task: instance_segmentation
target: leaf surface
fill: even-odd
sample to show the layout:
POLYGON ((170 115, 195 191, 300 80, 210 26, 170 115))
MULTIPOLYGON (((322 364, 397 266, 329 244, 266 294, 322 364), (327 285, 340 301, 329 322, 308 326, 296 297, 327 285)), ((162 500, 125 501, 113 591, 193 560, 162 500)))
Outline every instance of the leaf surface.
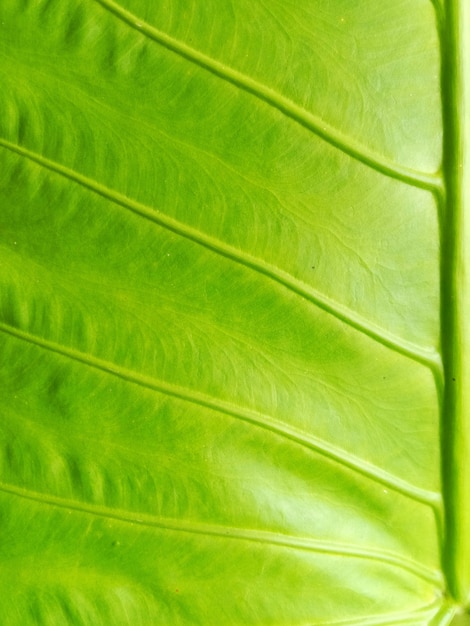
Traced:
POLYGON ((256 626, 446 624, 453 613, 443 559, 446 484, 441 485, 441 426, 444 380, 441 332, 443 210, 440 6, 427 0, 348 1, 140 0, 3 0, 0 10, 2 91, 0 95, 1 261, 0 335, 2 344, 1 499, 2 625, 256 626))

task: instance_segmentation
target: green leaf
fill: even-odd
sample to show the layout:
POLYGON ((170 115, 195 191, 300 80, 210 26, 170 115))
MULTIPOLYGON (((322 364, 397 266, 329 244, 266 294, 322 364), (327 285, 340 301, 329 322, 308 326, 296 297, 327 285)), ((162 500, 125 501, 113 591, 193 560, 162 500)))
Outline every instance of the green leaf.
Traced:
POLYGON ((464 318, 470 306, 467 210, 470 205, 470 6, 467 0, 333 0, 119 0, 2 0, 0 7, 0 182, 0 341, 2 418, 0 422, 0 625, 5 626, 302 626, 443 625, 462 620, 470 594, 469 425, 469 327, 464 318))

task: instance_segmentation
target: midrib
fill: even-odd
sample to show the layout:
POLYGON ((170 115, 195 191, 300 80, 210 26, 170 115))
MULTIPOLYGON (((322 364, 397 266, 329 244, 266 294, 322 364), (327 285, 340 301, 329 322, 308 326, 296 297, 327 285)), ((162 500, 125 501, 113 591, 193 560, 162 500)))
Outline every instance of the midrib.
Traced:
POLYGON ((470 0, 446 0, 442 41, 443 67, 442 77, 444 125, 445 129, 444 166, 447 201, 447 212, 442 241, 442 280, 443 304, 442 319, 443 353, 445 365, 446 387, 442 424, 443 456, 442 470, 446 511, 447 530, 443 548, 443 565, 448 583, 449 592, 460 606, 470 609, 470 341, 470 99, 470 0))

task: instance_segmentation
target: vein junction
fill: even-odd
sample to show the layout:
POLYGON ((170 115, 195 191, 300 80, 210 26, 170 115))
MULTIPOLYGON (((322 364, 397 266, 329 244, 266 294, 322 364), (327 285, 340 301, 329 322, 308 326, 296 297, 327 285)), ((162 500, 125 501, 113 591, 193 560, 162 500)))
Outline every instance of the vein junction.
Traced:
POLYGON ((146 513, 123 510, 102 505, 56 496, 27 489, 4 483, 0 483, 0 491, 19 497, 45 504, 79 512, 113 519, 123 522, 173 531, 191 533, 222 538, 230 540, 242 540, 299 550, 310 551, 335 556, 365 559, 379 562, 402 569, 432 584, 442 586, 442 580, 440 572, 426 567, 421 564, 389 551, 365 547, 355 547, 345 544, 318 540, 268 531, 230 527, 206 523, 173 519, 146 513))
POLYGON ((437 174, 429 174, 402 166, 371 150, 328 124, 321 118, 311 113, 271 88, 236 70, 217 60, 212 58, 146 23, 111 0, 95 0, 122 21, 152 40, 191 62, 196 64, 220 78, 249 93, 268 104, 335 147, 353 158, 382 173, 410 185, 441 194, 443 187, 442 177, 437 174))
POLYGON ((100 183, 45 157, 4 139, 0 139, 0 146, 26 158, 76 183, 126 209, 193 242, 267 277, 312 303, 368 337, 402 355, 426 366, 432 371, 439 387, 442 377, 442 366, 439 354, 433 350, 420 347, 383 329, 340 303, 334 301, 281 269, 252 256, 244 251, 233 247, 137 201, 133 200, 118 192, 108 188, 100 183))
POLYGON ((118 377, 124 380, 183 401, 216 411, 269 431, 317 453, 377 483, 387 487, 415 501, 430 507, 433 511, 438 525, 440 525, 441 507, 441 497, 439 493, 420 488, 323 440, 254 410, 209 396, 200 392, 142 374, 94 356, 31 334, 4 323, 0 322, 0 331, 50 351, 118 377))

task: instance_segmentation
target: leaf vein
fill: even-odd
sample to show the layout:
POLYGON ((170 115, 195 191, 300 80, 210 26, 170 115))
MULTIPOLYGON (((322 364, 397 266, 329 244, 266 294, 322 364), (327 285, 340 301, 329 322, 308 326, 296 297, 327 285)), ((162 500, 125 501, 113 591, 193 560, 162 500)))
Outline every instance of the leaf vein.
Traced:
POLYGON ((277 532, 228 526, 176 519, 142 512, 123 510, 109 506, 56 496, 0 482, 0 491, 22 498, 65 509, 117 520, 123 522, 173 531, 191 533, 228 539, 249 541, 264 544, 337 556, 371 560, 402 569, 432 584, 442 586, 443 582, 441 573, 413 560, 388 550, 365 547, 357 547, 342 543, 284 534, 277 532))
POLYGON ((317 626, 393 626, 398 625, 409 626, 422 626, 422 619, 430 620, 435 617, 436 611, 442 604, 441 598, 436 593, 436 599, 430 604, 420 607, 413 611, 406 611, 384 615, 376 615, 362 616, 358 618, 322 622, 317 626))
POLYGON ((99 4, 129 26, 155 42, 189 61, 198 65, 211 73, 261 100, 313 133, 342 152, 383 174, 413 186, 440 193, 443 186, 441 175, 421 172, 398 164, 375 152, 331 126, 318 116, 314 115, 273 89, 215 59, 214 59, 161 31, 142 20, 111 0, 94 0, 99 4))
POLYGON ((431 507, 438 520, 441 513, 441 497, 439 493, 421 488, 341 449, 323 440, 257 411, 228 402, 182 386, 139 373, 100 358, 37 336, 4 323, 0 321, 0 331, 21 340, 115 376, 129 382, 186 402, 215 411, 264 429, 324 456, 331 461, 358 473, 368 479, 391 489, 417 502, 431 507))
POLYGON ((394 334, 366 319, 342 304, 335 301, 283 270, 187 225, 159 211, 126 196, 61 164, 4 139, 0 139, 0 146, 32 161, 39 165, 80 185, 121 207, 130 211, 188 240, 268 278, 311 303, 362 334, 392 350, 427 367, 433 372, 438 388, 442 379, 442 366, 440 356, 435 350, 421 347, 394 334))

